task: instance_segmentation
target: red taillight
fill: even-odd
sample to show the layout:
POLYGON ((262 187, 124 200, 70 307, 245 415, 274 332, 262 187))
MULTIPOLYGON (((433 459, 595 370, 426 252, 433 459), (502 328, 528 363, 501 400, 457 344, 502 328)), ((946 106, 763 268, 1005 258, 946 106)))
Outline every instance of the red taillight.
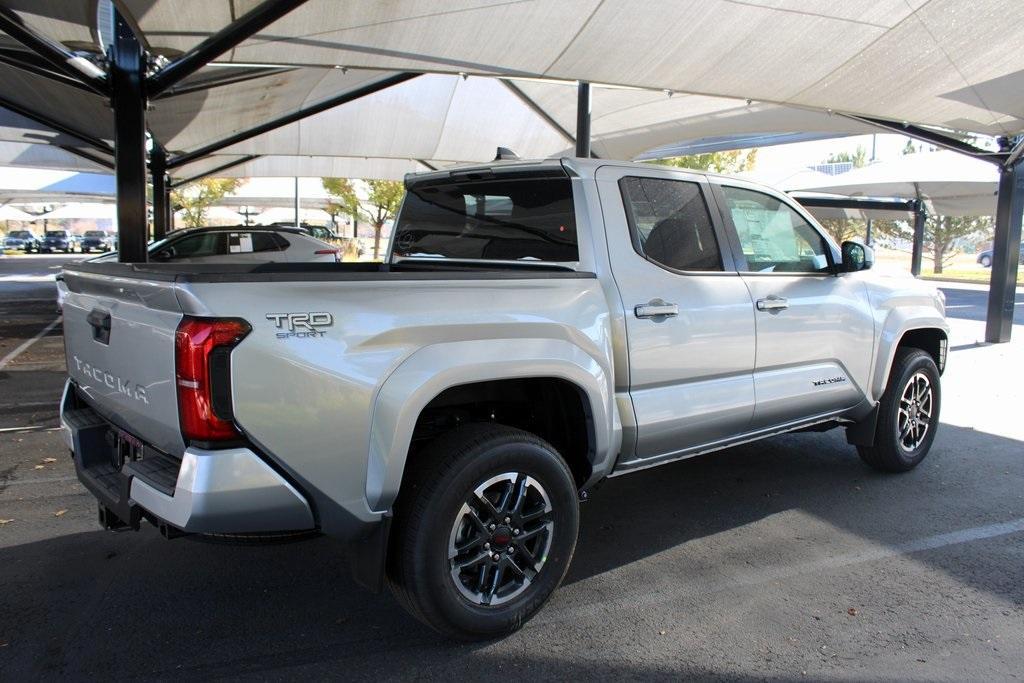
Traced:
POLYGON ((321 249, 315 251, 313 255, 322 255, 333 254, 337 263, 341 261, 341 249, 321 249))
POLYGON ((178 326, 175 339, 176 361, 176 379, 180 421, 183 437, 187 440, 210 442, 237 439, 240 435, 223 408, 218 415, 218 402, 215 392, 231 392, 227 382, 227 353, 250 332, 250 326, 243 320, 206 319, 185 317, 178 326), (217 354, 222 354, 219 372, 213 369, 217 354), (225 382, 225 387, 214 386, 219 381, 225 382))

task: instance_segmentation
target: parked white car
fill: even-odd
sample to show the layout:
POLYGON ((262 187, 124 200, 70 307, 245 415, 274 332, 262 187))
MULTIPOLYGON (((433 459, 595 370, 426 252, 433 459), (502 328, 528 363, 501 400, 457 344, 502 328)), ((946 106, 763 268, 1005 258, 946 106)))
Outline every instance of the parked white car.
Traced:
MULTIPOLYGON (((293 263, 342 262, 342 248, 311 237, 305 229, 282 226, 258 227, 235 227, 204 227, 175 231, 148 245, 149 261, 159 263, 241 263, 248 264, 289 262, 293 263)), ((63 278, 57 275, 57 308, 62 311, 67 291, 63 278)), ((117 252, 110 252, 88 260, 94 262, 113 262, 117 260, 117 252)))

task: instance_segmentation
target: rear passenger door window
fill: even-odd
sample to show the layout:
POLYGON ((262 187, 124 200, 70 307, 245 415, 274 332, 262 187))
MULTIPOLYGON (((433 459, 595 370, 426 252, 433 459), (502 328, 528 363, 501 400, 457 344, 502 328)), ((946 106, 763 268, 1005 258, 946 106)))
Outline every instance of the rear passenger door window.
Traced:
POLYGON ((185 262, 219 256, 225 254, 223 234, 218 232, 206 232, 185 237, 171 244, 159 253, 167 253, 167 260, 181 262, 185 262))
POLYGON ((637 252, 649 260, 671 271, 723 271, 723 262, 709 212, 700 187, 697 183, 671 179, 628 176, 619 181, 634 246, 637 252))
POLYGON ((721 189, 746 263, 745 271, 765 273, 830 273, 829 249, 824 237, 799 214, 779 199, 757 191, 722 185, 721 189))

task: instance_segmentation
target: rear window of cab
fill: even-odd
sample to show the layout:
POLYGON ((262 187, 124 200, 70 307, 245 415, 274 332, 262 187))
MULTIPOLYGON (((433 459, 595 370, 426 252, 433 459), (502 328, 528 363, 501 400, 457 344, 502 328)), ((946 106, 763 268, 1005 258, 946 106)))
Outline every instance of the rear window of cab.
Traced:
POLYGON ((579 260, 571 180, 546 177, 490 180, 414 186, 407 192, 396 226, 393 253, 397 257, 501 261, 575 262, 579 260))

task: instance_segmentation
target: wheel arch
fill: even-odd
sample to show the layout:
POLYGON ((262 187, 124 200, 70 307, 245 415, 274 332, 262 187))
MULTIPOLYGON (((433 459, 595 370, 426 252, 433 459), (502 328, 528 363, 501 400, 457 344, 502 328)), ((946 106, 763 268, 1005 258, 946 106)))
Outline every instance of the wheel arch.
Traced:
POLYGON ((937 318, 936 320, 900 328, 898 332, 889 334, 883 333, 879 356, 885 360, 877 364, 872 384, 873 388, 872 395, 875 400, 879 400, 886 388, 897 350, 901 348, 917 348, 925 351, 933 358, 941 375, 945 368, 948 346, 948 328, 943 319, 937 318))
POLYGON ((571 387, 581 401, 588 427, 586 450, 590 468, 585 485, 602 477, 611 468, 621 440, 621 425, 613 403, 612 374, 607 362, 598 360, 579 347, 564 340, 540 339, 489 340, 438 343, 419 350, 403 362, 384 382, 374 401, 371 419, 366 484, 366 499, 371 510, 386 511, 390 509, 398 493, 416 430, 426 409, 451 391, 464 387, 485 387, 488 391, 529 382, 549 382, 551 386, 571 387))

